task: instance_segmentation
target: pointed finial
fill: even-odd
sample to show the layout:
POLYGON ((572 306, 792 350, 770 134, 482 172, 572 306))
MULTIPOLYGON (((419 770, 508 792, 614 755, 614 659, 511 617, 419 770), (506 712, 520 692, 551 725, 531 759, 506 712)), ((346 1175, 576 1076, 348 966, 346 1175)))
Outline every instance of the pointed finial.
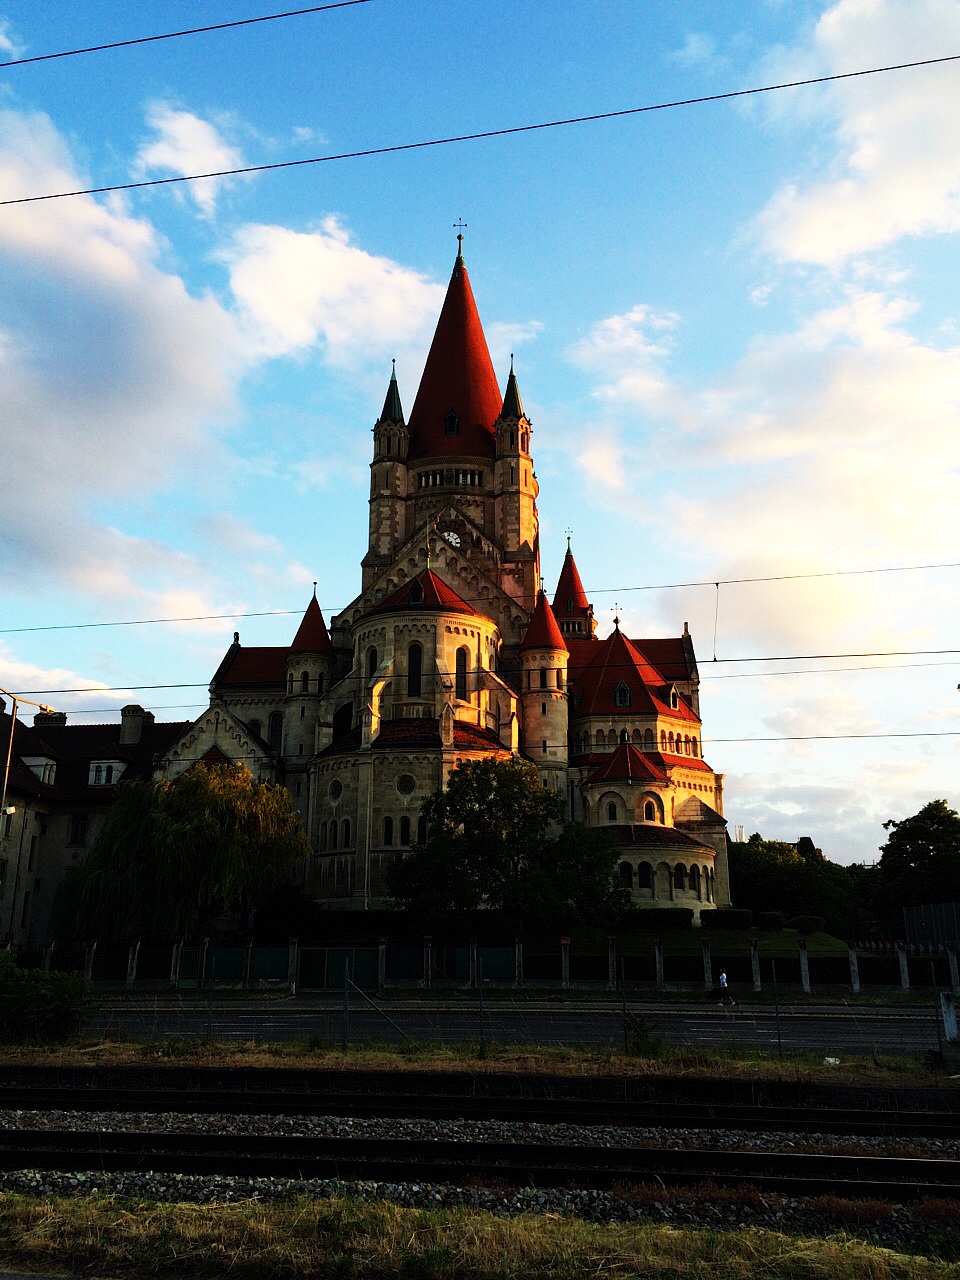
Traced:
POLYGON ((616 601, 614 607, 617 612, 615 613, 614 622, 615 629, 619 632, 619 626, 620 622, 619 611, 620 606, 616 601))
POLYGON ((515 373, 514 372, 514 352, 510 352, 510 358, 511 362, 510 369, 511 374, 515 373))
POLYGON ((458 230, 457 241, 458 239, 458 257, 462 259, 462 243, 464 238, 462 232, 469 225, 463 222, 462 218, 459 218, 457 223, 453 224, 458 230))
POLYGON ((573 530, 568 527, 565 532, 567 539, 567 554, 571 554, 571 537, 573 530))
POLYGON ((316 599, 317 580, 313 580, 313 598, 316 599))

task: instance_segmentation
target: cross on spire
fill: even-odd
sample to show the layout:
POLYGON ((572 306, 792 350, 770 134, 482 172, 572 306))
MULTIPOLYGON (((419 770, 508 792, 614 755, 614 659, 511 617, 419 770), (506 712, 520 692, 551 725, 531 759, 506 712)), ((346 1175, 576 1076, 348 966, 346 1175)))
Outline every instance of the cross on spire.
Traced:
POLYGON ((464 238, 462 232, 468 226, 460 217, 457 223, 453 224, 455 228, 458 228, 458 233, 457 237, 458 241, 458 256, 462 257, 462 243, 464 238))

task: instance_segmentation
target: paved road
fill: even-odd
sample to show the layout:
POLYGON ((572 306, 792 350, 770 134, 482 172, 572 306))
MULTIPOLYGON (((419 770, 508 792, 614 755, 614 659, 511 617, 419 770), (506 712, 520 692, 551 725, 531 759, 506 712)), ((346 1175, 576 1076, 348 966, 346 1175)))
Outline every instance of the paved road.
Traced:
MULTIPOLYGON (((120 1004, 103 1009, 95 1024, 101 1035, 135 1039, 210 1035, 219 1039, 285 1041, 314 1037, 322 1043, 340 1044, 344 1028, 343 1010, 336 1002, 322 999, 311 1002, 303 999, 280 1004, 228 1003, 211 1007, 157 1003, 120 1004)), ((784 1050, 803 1049, 829 1055, 860 1053, 916 1053, 937 1046, 937 1031, 932 1008, 808 1007, 781 1010, 778 1033, 784 1050)), ((526 1003, 514 1005, 486 1002, 482 1025, 485 1040, 505 1044, 556 1044, 618 1047, 625 1041, 621 1009, 611 1005, 526 1003)), ((628 1010, 658 1036, 672 1043, 740 1045, 777 1051, 778 1021, 772 1008, 739 1005, 729 1009, 712 1006, 631 1004, 628 1010)), ((346 1029, 349 1043, 394 1043, 404 1039, 445 1043, 477 1043, 482 1033, 479 1008, 422 1002, 386 1005, 382 1014, 358 1000, 351 1004, 346 1029)))

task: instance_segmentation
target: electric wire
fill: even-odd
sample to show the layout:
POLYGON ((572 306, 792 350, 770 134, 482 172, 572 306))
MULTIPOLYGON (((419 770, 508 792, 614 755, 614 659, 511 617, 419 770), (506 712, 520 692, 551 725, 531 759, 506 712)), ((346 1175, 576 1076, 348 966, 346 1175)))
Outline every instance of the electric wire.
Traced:
POLYGON ((371 0, 337 0, 323 5, 220 23, 148 36, 115 41, 102 44, 14 59, 0 63, 0 69, 16 67, 75 56, 113 50, 133 46, 251 25, 371 3, 371 0))
MULTIPOLYGON (((840 577, 910 572, 920 572, 960 568, 960 562, 939 562, 920 565, 896 566, 843 570, 834 570, 709 580, 585 589, 587 595, 712 587, 717 589, 721 586, 759 584, 774 582, 812 580, 840 577)), ((0 628, 0 635, 21 634, 39 632, 229 620, 261 617, 302 615, 302 608, 201 615, 172 616, 159 618, 60 624, 45 624, 26 627, 0 628)), ((325 606, 320 606, 323 613, 332 618, 338 616, 347 606, 325 606)), ((462 598, 466 604, 489 604, 489 598, 462 598)))
POLYGON ((227 169, 56 192, 0 200, 0 207, 171 185, 216 178, 237 176, 402 153, 468 142, 498 138, 635 116, 659 111, 741 98, 793 88, 805 87, 891 72, 960 61, 960 54, 956 54, 748 88, 586 115, 447 136, 407 143, 380 146, 322 156, 236 167, 227 169))

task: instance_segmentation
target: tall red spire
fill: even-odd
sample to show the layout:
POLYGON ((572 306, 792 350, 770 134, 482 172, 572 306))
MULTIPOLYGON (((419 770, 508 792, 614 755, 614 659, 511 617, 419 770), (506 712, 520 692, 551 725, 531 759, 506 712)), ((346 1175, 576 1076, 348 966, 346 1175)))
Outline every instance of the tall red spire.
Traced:
POLYGON ((567 648, 545 594, 542 589, 538 594, 535 608, 521 644, 521 652, 530 649, 547 649, 566 650, 567 648))
POLYGON ((566 635, 574 635, 589 639, 593 637, 595 625, 593 618, 593 609, 587 598, 568 540, 568 545, 553 602, 553 608, 562 632, 566 635))
POLYGON ((320 607, 314 594, 307 608, 291 647, 290 653, 335 653, 326 627, 320 607))
POLYGON ((473 456, 494 458, 495 454, 494 424, 499 416, 503 402, 462 255, 458 254, 421 381, 408 423, 410 444, 408 456, 411 460, 434 456, 473 456))

